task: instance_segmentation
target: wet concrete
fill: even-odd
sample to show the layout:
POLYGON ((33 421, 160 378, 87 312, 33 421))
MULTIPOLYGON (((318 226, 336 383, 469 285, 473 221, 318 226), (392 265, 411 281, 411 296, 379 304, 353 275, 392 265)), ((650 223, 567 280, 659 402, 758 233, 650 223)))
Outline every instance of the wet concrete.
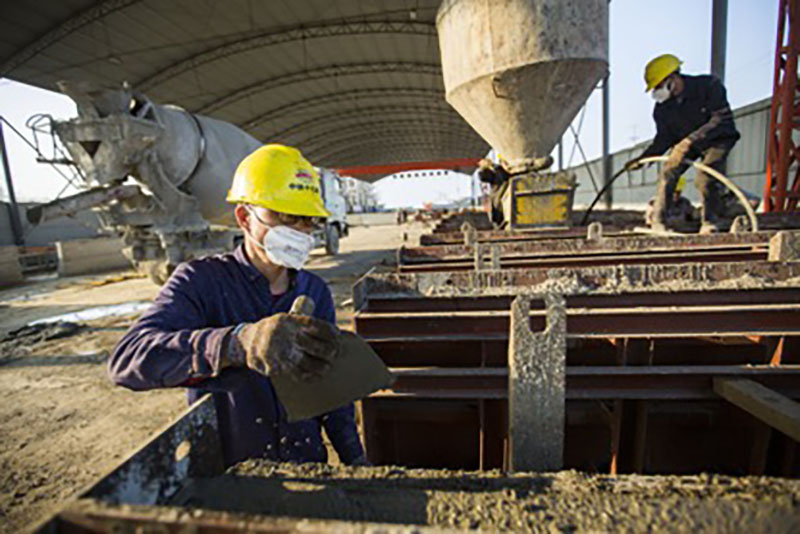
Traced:
POLYGON ((800 481, 760 477, 739 478, 713 475, 681 476, 622 476, 592 475, 576 472, 504 474, 498 471, 477 472, 411 469, 390 466, 370 467, 336 467, 319 464, 292 465, 250 460, 233 467, 223 476, 197 480, 172 504, 252 514, 314 519, 399 523, 458 528, 539 532, 653 531, 706 532, 797 532, 800 527, 800 481))

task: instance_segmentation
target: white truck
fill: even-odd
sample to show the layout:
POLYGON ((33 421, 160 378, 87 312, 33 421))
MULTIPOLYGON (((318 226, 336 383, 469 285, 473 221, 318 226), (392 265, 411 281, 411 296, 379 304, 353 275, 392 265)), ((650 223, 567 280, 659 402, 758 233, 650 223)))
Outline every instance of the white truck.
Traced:
MULTIPOLYGON (((73 162, 81 172, 87 191, 28 210, 27 218, 32 224, 92 208, 99 216, 104 229, 121 235, 126 245, 123 252, 137 269, 147 274, 158 283, 162 283, 179 263, 203 255, 232 249, 239 233, 233 214, 233 207, 224 201, 238 162, 263 143, 233 124, 188 112, 178 107, 158 105, 126 85, 120 88, 109 88, 83 83, 62 83, 59 88, 77 103, 78 117, 67 121, 53 121, 51 128, 68 150, 73 162)), ((336 171, 319 168, 326 207, 332 214, 316 237, 330 255, 338 252, 340 238, 349 232, 345 220, 345 203, 336 171)))
POLYGON ((322 194, 326 209, 332 214, 326 219, 324 227, 316 235, 318 242, 318 246, 324 246, 327 254, 334 255, 338 254, 340 237, 348 235, 349 231, 346 220, 346 201, 342 194, 340 178, 335 170, 323 168, 316 168, 320 176, 322 194))

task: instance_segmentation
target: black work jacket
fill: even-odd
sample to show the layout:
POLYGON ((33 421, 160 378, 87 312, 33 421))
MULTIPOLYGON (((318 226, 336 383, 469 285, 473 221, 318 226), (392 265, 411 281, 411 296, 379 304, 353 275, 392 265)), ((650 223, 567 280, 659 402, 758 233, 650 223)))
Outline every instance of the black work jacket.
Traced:
POLYGON ((653 116, 656 123, 657 133, 652 143, 643 153, 641 157, 660 155, 686 137, 692 138, 692 152, 698 153, 712 146, 731 148, 738 140, 740 135, 736 128, 727 98, 725 88, 719 79, 711 75, 703 75, 697 76, 681 75, 684 82, 684 89, 681 94, 655 106, 653 116), (719 123, 710 123, 716 111, 719 123))

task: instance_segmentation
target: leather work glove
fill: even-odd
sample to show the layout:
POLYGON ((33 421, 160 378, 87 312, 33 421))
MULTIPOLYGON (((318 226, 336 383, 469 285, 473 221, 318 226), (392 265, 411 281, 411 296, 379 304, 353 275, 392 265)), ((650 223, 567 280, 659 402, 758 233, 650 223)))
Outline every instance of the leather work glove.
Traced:
POLYGON ((246 323, 234 331, 227 350, 227 361, 246 366, 266 376, 285 375, 296 381, 308 381, 322 376, 329 368, 337 353, 336 330, 330 323, 310 317, 283 313, 279 313, 252 323, 246 323))
POLYGON ((692 145, 692 140, 688 137, 683 139, 673 147, 665 164, 672 167, 679 165, 687 155, 692 145))
POLYGON ((643 168, 645 164, 641 163, 639 158, 635 158, 625 163, 624 167, 626 171, 632 171, 637 170, 643 168))

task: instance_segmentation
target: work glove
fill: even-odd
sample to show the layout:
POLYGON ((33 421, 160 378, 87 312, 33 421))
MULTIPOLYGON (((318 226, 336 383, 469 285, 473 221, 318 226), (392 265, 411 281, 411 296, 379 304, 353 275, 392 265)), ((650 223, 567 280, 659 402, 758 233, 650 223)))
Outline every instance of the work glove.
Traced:
POLYGON ((644 164, 640 162, 640 158, 635 158, 625 163, 624 167, 626 171, 634 171, 640 169, 644 167, 644 164))
POLYGON ((685 158, 692 146, 692 140, 688 137, 683 139, 673 147, 666 162, 666 165, 672 167, 679 165, 685 158))
POLYGON ((336 330, 334 326, 327 322, 307 316, 279 313, 252 323, 247 323, 235 329, 227 349, 227 360, 247 367, 266 376, 287 375, 295 381, 306 381, 321 377, 329 368, 337 353, 336 330))

